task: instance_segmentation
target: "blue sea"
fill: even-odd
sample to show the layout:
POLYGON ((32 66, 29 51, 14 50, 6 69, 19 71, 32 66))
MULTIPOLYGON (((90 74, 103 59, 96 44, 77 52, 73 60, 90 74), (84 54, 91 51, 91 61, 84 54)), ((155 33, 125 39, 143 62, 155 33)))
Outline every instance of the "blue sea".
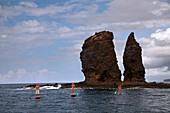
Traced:
POLYGON ((76 89, 76 93, 79 94, 75 97, 70 97, 71 89, 67 88, 68 89, 59 89, 41 88, 40 91, 40 95, 41 99, 37 100, 36 98, 35 100, 35 93, 34 89, 18 89, 18 88, 23 86, 27 86, 29 84, 10 84, 6 85, 2 84, 4 85, 0 85, 0 113, 170 113, 170 89, 123 89, 123 95, 113 94, 117 90, 115 89, 82 89, 80 88, 76 89))

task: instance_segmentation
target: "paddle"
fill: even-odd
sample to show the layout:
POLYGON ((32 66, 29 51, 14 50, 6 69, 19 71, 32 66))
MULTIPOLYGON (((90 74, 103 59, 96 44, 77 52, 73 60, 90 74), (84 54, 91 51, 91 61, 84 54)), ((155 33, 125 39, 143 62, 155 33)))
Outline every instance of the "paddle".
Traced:
POLYGON ((116 91, 113 93, 116 94, 118 92, 116 91))
MULTIPOLYGON (((30 100, 35 92, 34 90, 33 91, 31 91, 31 93, 29 97, 30 100)), ((32 89, 31 89, 32 90, 32 89)))

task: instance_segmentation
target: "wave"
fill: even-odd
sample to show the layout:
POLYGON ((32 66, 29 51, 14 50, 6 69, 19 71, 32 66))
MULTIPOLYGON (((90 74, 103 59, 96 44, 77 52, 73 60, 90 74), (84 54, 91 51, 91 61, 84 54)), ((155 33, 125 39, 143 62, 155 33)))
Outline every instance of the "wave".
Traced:
MULTIPOLYGON (((40 88, 40 90, 43 89, 60 89, 61 87, 61 85, 59 83, 57 87, 52 85, 50 86, 51 85, 44 86, 40 86, 39 90, 40 88)), ((22 88, 17 88, 17 90, 26 90, 35 89, 35 87, 20 87, 22 88)))
POLYGON ((53 86, 45 86, 39 88, 41 89, 60 89, 61 87, 61 85, 59 83, 57 87, 53 86))

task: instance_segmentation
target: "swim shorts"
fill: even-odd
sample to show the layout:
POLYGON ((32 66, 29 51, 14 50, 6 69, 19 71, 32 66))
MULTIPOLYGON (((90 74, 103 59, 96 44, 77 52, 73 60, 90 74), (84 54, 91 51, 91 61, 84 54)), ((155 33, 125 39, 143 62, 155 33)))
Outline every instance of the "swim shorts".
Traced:
POLYGON ((36 90, 36 94, 39 94, 39 90, 36 90))

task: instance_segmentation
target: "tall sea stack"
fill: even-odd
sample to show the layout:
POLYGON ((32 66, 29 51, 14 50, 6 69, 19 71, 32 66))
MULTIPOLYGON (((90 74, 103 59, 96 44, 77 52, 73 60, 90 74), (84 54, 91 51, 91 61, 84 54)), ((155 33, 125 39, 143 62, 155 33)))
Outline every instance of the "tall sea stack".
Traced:
POLYGON ((120 82, 121 80, 121 73, 117 64, 117 60, 115 51, 114 50, 113 37, 113 33, 108 31, 104 31, 97 33, 96 34, 86 39, 82 47, 82 51, 80 54, 80 58, 82 62, 82 72, 83 72, 85 76, 85 80, 84 83, 89 84, 111 84, 115 82, 120 82))
POLYGON ((133 31, 129 36, 127 40, 125 49, 123 57, 123 62, 125 70, 123 76, 124 74, 124 82, 145 82, 145 69, 142 63, 142 58, 141 54, 142 50, 140 46, 139 47, 139 43, 135 40, 133 31))

